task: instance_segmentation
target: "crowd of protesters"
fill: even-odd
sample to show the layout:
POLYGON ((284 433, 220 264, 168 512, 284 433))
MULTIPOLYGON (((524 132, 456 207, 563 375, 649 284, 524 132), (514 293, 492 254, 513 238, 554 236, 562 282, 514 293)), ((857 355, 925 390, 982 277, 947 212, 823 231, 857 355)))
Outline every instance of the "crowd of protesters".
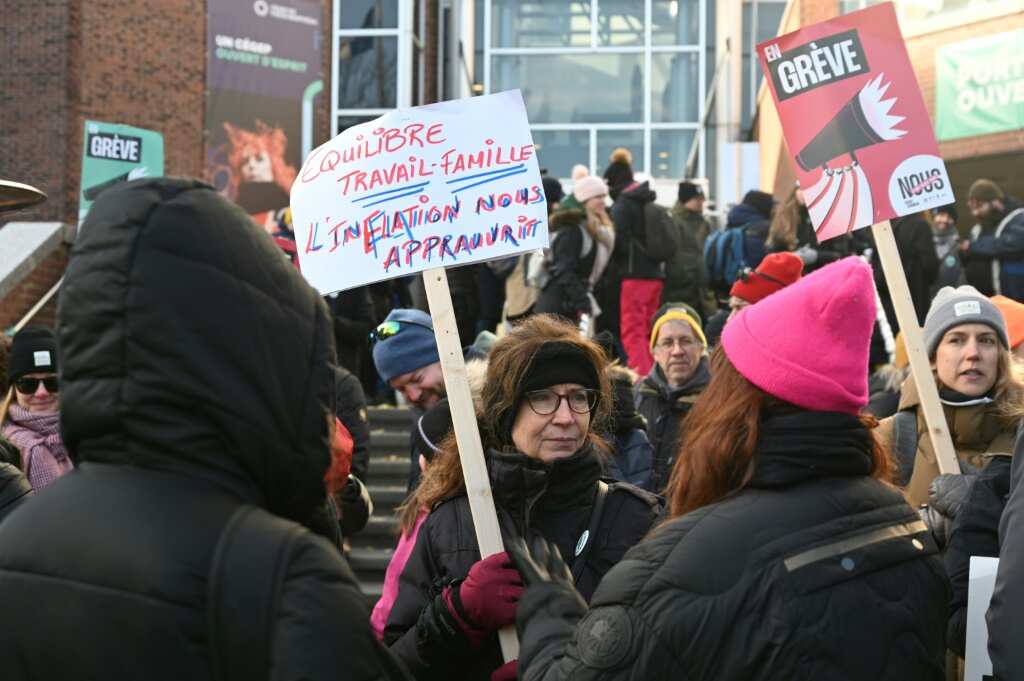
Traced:
POLYGON ((1024 678, 1024 649, 1014 643, 1024 624, 1024 465, 1017 458, 1024 404, 1024 209, 989 180, 974 182, 967 199, 975 225, 965 229, 952 205, 893 221, 897 245, 962 474, 941 473, 870 229, 819 244, 799 185, 780 198, 751 189, 718 226, 707 217, 701 186, 680 181, 674 207, 666 210, 626 149, 618 149, 600 177, 577 165, 569 187, 544 176, 551 236, 548 250, 447 271, 504 552, 483 557, 478 546, 433 327, 420 281, 396 280, 321 298, 245 214, 198 181, 162 178, 129 182, 100 196, 74 245, 61 293, 56 330, 27 326, 4 345, 0 453, 0 601, 19 619, 0 636, 0 678, 554 679, 955 679, 964 672, 970 556, 998 556, 1001 562, 987 623, 995 679, 1024 678), (399 511, 400 533, 377 605, 370 611, 344 556, 345 544, 370 518, 368 405, 401 401, 412 407, 409 495, 399 511), (503 661, 497 632, 515 625, 521 643, 518 660, 503 661))

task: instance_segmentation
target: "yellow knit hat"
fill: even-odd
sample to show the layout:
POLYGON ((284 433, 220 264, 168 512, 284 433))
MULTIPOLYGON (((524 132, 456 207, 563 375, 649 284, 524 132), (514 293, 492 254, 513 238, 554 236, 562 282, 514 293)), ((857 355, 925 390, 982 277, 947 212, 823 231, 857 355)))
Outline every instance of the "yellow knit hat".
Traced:
POLYGON ((699 320, 695 313, 685 307, 672 307, 665 311, 661 316, 657 318, 652 328, 650 339, 650 348, 652 352, 655 347, 659 332, 662 326, 669 321, 682 321, 690 325, 694 332, 701 342, 703 347, 707 349, 707 341, 699 320))

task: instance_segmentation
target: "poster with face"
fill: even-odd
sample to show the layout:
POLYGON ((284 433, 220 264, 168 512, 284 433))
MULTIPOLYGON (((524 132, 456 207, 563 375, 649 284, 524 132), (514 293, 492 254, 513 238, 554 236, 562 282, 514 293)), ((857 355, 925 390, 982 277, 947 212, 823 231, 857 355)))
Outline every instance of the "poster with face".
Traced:
POLYGON ((892 3, 884 3, 765 41, 757 46, 759 60, 778 110, 786 142, 795 162, 803 197, 820 242, 879 222, 954 202, 950 182, 900 30, 892 3))
POLYGON ((304 155, 312 147, 313 101, 322 91, 321 62, 322 47, 321 3, 310 0, 238 2, 231 0, 210 0, 208 7, 208 43, 205 177, 225 196, 239 205, 284 247, 293 241, 288 194, 304 155))

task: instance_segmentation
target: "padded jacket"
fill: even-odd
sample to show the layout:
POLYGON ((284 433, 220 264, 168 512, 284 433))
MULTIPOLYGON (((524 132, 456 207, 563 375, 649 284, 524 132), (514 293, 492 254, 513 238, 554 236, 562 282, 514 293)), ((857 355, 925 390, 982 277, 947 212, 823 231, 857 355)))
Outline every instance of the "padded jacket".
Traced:
POLYGON ((660 679, 828 681, 941 681, 943 674, 948 587, 936 547, 924 524, 894 489, 870 476, 870 437, 856 418, 845 414, 797 412, 762 421, 752 480, 737 494, 669 521, 629 552, 603 579, 588 608, 563 585, 547 582, 527 587, 516 613, 521 645, 518 670, 523 681, 660 679))
MULTIPOLYGON (((467 496, 461 495, 440 503, 426 518, 400 580, 399 591, 385 630, 385 640, 418 680, 441 679, 487 680, 502 661, 496 634, 475 651, 451 619, 438 594, 447 584, 460 583, 480 557, 467 496)), ((518 453, 488 452, 487 459, 491 485, 504 538, 540 534, 557 545, 570 562, 590 523, 601 465, 589 444, 573 456, 548 466, 518 453)), ((609 487, 598 527, 585 541, 593 542, 578 570, 577 586, 586 597, 592 594, 604 574, 651 528, 662 507, 657 497, 625 483, 611 483, 609 487)))
MULTIPOLYGON (((200 681, 220 677, 212 667, 225 651, 211 643, 212 635, 226 640, 243 631, 255 613, 270 610, 268 629, 250 650, 266 657, 266 668, 249 678, 290 680, 399 678, 400 670, 370 632, 366 602, 338 550, 299 526, 310 522, 325 502, 324 475, 328 465, 327 416, 332 407, 334 350, 331 323, 324 303, 244 212, 198 181, 163 178, 134 181, 105 192, 93 206, 73 247, 59 301, 58 347, 61 354, 62 433, 77 468, 38 494, 0 524, 0 599, 7 613, 26 613, 0 635, 4 681, 131 679, 200 681), (277 600, 219 611, 219 626, 211 621, 209 573, 223 528, 237 510, 247 505, 265 527, 286 525, 293 539, 279 548, 277 600)), ((227 573, 221 584, 245 582, 245 575, 227 573)))

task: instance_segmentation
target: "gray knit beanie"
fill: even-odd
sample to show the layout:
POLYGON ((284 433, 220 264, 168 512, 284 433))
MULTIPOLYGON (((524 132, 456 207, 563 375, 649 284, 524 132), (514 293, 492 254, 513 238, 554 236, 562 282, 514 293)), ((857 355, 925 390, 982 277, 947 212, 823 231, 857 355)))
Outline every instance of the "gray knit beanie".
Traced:
POLYGON ((952 328, 964 324, 985 324, 995 330, 1004 346, 1009 347, 1005 320, 999 309, 976 289, 968 284, 955 288, 947 286, 940 289, 933 300, 926 318, 923 331, 925 345, 929 358, 933 358, 937 347, 946 332, 952 328))

